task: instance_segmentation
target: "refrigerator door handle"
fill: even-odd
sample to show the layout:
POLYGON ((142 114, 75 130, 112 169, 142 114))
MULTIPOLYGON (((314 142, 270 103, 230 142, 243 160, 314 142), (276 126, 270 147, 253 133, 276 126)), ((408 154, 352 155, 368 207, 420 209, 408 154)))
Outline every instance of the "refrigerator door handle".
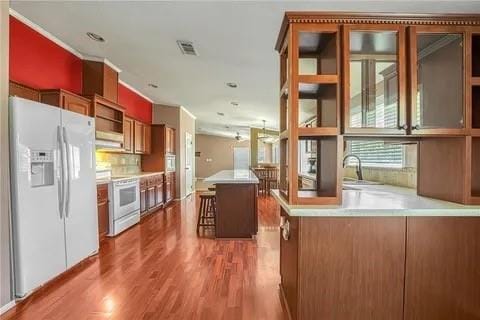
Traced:
POLYGON ((65 145, 66 151, 66 170, 67 181, 66 190, 65 211, 65 215, 68 219, 69 215, 70 198, 71 180, 71 173, 70 175, 71 162, 70 149, 68 139, 67 131, 65 127, 63 127, 63 137, 65 145))
POLYGON ((57 126, 57 137, 59 145, 60 159, 60 172, 58 178, 57 176, 59 189, 58 190, 59 196, 59 200, 58 202, 60 218, 61 219, 63 218, 64 202, 64 145, 63 141, 62 128, 61 126, 57 126))

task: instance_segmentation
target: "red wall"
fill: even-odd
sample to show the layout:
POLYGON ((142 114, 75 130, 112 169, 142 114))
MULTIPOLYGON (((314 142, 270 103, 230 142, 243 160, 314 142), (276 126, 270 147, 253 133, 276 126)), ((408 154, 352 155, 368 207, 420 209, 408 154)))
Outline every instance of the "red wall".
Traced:
POLYGON ((118 103, 122 106, 126 108, 126 115, 140 121, 145 122, 150 124, 152 120, 152 103, 137 94, 126 87, 119 83, 118 92, 118 103))
MULTIPOLYGON (((70 52, 61 47, 10 15, 10 50, 9 54, 10 80, 38 89, 44 89, 61 88, 79 94, 82 92, 82 60, 70 52)), ((152 103, 137 94, 119 83, 118 94, 118 103, 126 108, 126 114, 133 118, 147 123, 151 123, 152 115, 152 103)))
POLYGON ((82 60, 68 51, 64 49, 10 15, 10 56, 9 60, 10 76, 11 80, 39 89, 62 88, 78 94, 81 94, 82 84, 82 60))

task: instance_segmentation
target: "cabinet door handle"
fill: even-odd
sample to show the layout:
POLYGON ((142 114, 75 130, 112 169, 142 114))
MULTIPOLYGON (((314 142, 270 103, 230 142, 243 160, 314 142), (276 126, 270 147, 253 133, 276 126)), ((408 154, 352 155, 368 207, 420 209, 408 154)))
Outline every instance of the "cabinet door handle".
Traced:
POLYGON ((404 125, 399 125, 398 128, 400 130, 407 130, 408 128, 407 124, 402 124, 404 125))
POLYGON ((290 236, 290 226, 289 222, 285 217, 281 217, 280 227, 282 236, 285 241, 288 241, 290 236))
POLYGON ((411 127, 411 130, 419 130, 420 128, 420 126, 419 125, 415 125, 411 127))

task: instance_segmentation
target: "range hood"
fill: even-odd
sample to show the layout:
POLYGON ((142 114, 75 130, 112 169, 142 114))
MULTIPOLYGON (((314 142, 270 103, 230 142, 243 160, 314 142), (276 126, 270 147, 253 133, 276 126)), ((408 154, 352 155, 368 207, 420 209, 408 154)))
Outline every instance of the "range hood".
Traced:
POLYGON ((123 144, 123 134, 119 134, 110 132, 98 131, 97 129, 96 134, 96 141, 95 143, 97 151, 120 152, 125 151, 123 144))

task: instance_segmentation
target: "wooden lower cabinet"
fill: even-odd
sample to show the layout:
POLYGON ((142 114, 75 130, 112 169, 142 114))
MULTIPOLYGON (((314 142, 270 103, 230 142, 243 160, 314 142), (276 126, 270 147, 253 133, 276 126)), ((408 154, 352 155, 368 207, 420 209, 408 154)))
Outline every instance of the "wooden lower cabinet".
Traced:
POLYGON ((480 318, 480 217, 409 217, 407 229, 407 248, 405 294, 405 319, 471 320, 480 318))
POLYGON ((175 176, 175 172, 165 173, 165 181, 164 186, 165 192, 164 190, 165 196, 165 204, 167 204, 171 202, 175 197, 176 180, 175 176))
POLYGON ((144 189, 140 189, 140 213, 143 214, 147 212, 147 192, 146 188, 144 189))
POLYGON ((141 178, 140 183, 140 191, 141 215, 146 214, 151 212, 159 208, 164 205, 164 198, 163 194, 164 186, 164 177, 163 173, 141 178))
POLYGON ((104 239, 108 233, 109 229, 109 211, 108 188, 108 184, 97 185, 97 205, 98 223, 99 237, 100 241, 104 239))
POLYGON ((156 187, 154 186, 152 186, 147 189, 147 209, 149 210, 153 209, 156 205, 156 187))
POLYGON ((390 319, 419 320, 437 319, 442 320, 467 320, 480 319, 480 217, 291 217, 282 208, 281 213, 289 223, 289 236, 287 241, 280 235, 280 268, 282 293, 292 319, 325 320, 335 319, 350 320, 390 319))

